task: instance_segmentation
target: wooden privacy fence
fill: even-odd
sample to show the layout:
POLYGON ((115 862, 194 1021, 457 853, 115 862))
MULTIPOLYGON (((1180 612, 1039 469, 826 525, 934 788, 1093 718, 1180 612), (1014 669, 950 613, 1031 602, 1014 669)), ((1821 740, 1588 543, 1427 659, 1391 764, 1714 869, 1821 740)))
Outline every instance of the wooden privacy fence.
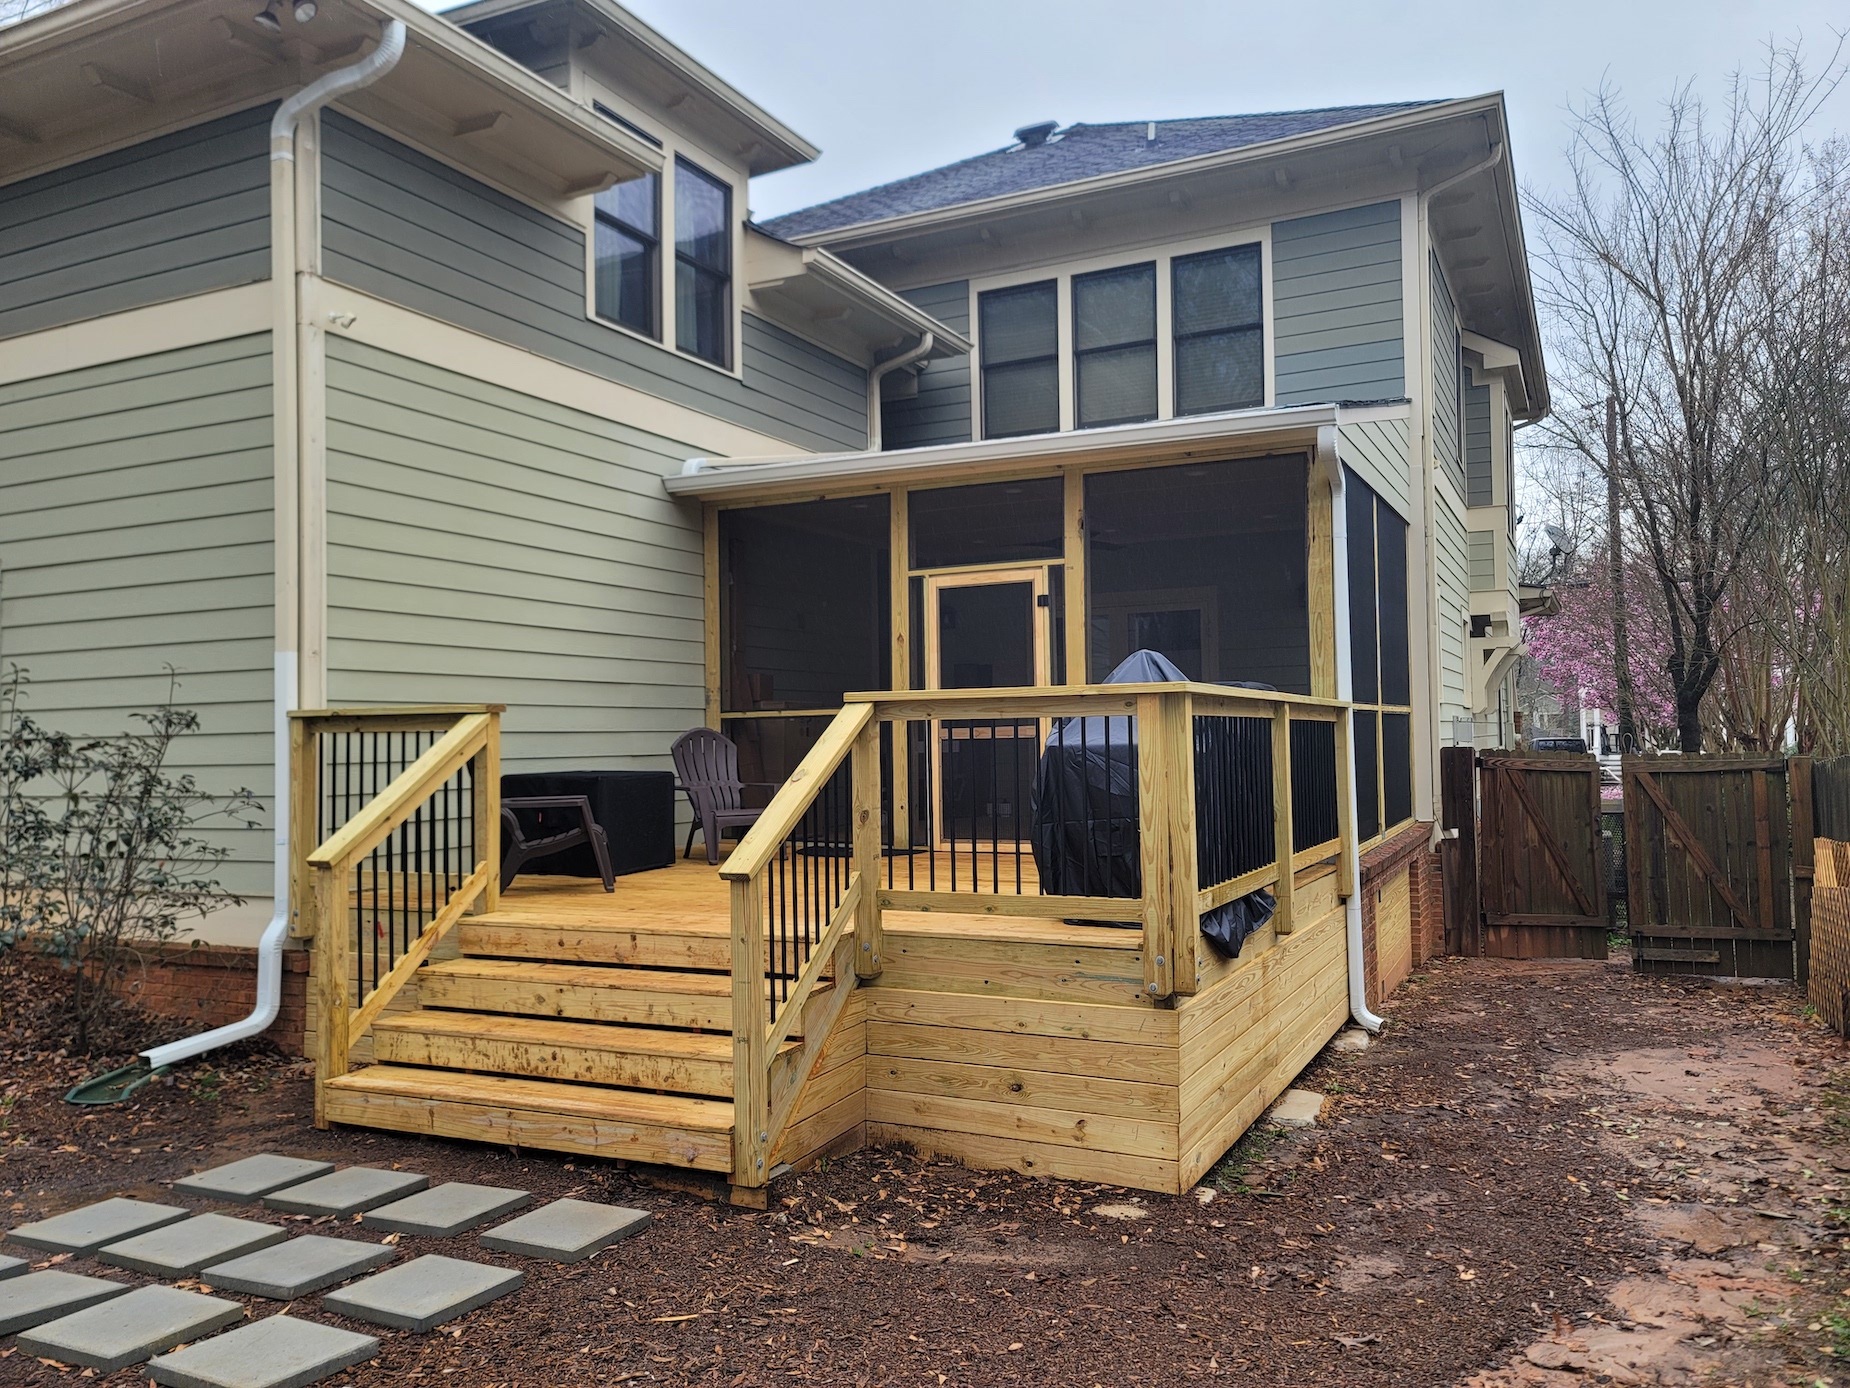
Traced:
POLYGON ((1708 756, 1626 757, 1622 763, 1628 879, 1627 912, 1636 968, 1643 972, 1696 973, 1744 977, 1799 978, 1793 891, 1796 841, 1811 842, 1809 759, 1708 756))
POLYGON ((1479 757, 1478 875, 1483 925, 1482 952, 1491 957, 1523 959, 1556 957, 1606 959, 1608 920, 1601 826, 1599 767, 1592 755, 1486 753, 1479 757))

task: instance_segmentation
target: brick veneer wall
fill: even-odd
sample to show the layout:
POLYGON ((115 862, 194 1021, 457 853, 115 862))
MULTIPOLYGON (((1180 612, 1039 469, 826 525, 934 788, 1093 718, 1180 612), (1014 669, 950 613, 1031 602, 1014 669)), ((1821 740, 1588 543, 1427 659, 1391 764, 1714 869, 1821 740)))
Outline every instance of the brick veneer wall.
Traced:
POLYGON ((1409 891, 1413 963, 1416 967, 1443 951, 1444 937, 1439 859, 1428 847, 1432 824, 1416 821, 1362 855, 1359 890, 1361 895, 1364 956, 1369 1005, 1376 1005, 1384 999, 1376 944, 1375 889, 1402 872, 1410 872, 1409 891))
MULTIPOLYGON (((193 947, 173 945, 148 953, 142 966, 131 967, 120 990, 125 999, 155 1014, 187 1019, 205 1029, 239 1021, 248 1015, 256 998, 257 950, 249 947, 206 945, 193 947)), ((290 1056, 303 1055, 309 957, 308 950, 283 951, 282 999, 278 1017, 265 1036, 290 1056)))

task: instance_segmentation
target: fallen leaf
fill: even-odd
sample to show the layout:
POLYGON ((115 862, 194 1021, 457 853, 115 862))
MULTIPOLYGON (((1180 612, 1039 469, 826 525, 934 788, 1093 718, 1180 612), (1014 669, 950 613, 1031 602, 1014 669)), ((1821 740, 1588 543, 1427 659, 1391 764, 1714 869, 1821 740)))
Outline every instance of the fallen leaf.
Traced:
POLYGON ((1337 1334, 1332 1337, 1334 1341, 1346 1349, 1357 1348, 1367 1345, 1379 1343, 1378 1335, 1371 1333, 1357 1335, 1337 1334))

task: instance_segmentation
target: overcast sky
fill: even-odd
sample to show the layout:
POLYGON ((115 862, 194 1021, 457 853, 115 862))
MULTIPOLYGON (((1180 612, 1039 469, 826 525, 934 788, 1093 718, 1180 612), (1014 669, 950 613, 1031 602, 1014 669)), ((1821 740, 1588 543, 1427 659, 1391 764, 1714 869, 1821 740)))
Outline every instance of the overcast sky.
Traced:
MULTIPOLYGON (((1768 37, 1803 37, 1820 62, 1850 18, 1850 9, 1816 0, 1772 4, 1738 0, 1557 0, 1555 4, 1478 7, 1424 1, 1254 4, 1247 0, 1036 0, 946 0, 901 4, 879 0, 624 0, 630 9, 823 150, 817 163, 759 179, 753 189, 752 209, 760 219, 1001 146, 1015 127, 1045 118, 1073 123, 1228 114, 1507 92, 1516 172, 1523 182, 1541 187, 1561 182, 1565 106, 1609 79, 1644 113, 1684 77, 1714 91, 1734 67, 1757 62, 1768 37)), ((1850 130, 1850 92, 1839 94, 1825 114, 1827 124, 1850 130)))

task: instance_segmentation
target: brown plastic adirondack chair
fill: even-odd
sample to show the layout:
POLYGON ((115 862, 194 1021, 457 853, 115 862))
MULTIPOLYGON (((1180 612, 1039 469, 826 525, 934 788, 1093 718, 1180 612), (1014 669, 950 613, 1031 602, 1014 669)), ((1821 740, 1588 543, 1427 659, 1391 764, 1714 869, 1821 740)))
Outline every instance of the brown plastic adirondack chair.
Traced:
POLYGON ((739 779, 737 746, 729 737, 703 726, 685 732, 672 744, 671 755, 682 790, 686 793, 694 814, 682 856, 690 856, 696 828, 703 834, 709 863, 718 864, 721 838, 729 831, 744 832, 761 816, 762 810, 743 807, 742 794, 746 784, 739 779))

